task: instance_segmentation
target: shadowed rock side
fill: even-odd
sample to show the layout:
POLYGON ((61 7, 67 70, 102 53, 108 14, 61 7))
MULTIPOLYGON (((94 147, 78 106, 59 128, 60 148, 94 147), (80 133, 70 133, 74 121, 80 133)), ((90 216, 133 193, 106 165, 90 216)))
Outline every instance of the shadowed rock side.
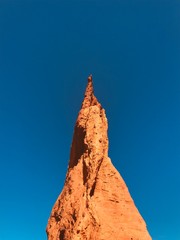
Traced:
POLYGON ((90 75, 88 82, 83 103, 76 122, 71 150, 69 165, 64 187, 53 208, 49 219, 46 231, 47 231, 48 240, 137 240, 150 240, 151 238, 146 228, 146 224, 135 206, 127 187, 121 176, 112 164, 108 154, 107 121, 104 109, 101 106, 94 95, 92 79, 90 75))

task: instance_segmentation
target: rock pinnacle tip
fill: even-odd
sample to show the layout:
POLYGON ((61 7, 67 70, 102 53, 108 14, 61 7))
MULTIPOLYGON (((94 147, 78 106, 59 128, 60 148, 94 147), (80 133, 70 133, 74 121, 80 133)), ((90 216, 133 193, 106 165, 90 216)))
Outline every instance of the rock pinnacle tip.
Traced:
POLYGON ((92 74, 90 74, 88 78, 88 82, 92 82, 92 74))

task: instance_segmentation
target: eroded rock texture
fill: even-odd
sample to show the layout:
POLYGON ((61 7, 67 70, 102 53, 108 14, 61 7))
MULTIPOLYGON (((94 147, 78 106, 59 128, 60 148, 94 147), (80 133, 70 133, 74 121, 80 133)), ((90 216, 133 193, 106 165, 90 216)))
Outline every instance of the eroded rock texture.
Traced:
POLYGON ((83 103, 76 122, 71 150, 69 165, 64 187, 53 208, 47 226, 47 232, 48 240, 150 240, 151 238, 146 228, 146 224, 135 206, 127 187, 121 176, 112 164, 108 154, 107 119, 103 108, 94 95, 93 88, 92 78, 90 75, 88 82, 83 103))

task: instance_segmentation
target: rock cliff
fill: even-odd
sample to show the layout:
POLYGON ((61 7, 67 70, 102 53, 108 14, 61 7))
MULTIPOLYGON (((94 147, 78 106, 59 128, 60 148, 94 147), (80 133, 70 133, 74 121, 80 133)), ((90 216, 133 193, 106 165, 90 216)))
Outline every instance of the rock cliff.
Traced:
POLYGON ((70 159, 64 187, 53 208, 49 219, 46 231, 47 231, 48 240, 137 240, 152 240, 146 228, 146 224, 137 209, 132 199, 125 183, 120 175, 113 165, 108 155, 107 119, 103 108, 94 95, 92 77, 89 77, 84 99, 75 126, 73 139, 71 148, 70 159))

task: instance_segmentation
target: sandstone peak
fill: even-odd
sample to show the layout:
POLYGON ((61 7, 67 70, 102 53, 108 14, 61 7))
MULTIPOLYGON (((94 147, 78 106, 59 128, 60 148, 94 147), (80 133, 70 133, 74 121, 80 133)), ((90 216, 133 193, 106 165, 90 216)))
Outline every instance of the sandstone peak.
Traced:
POLYGON ((82 109, 95 105, 98 105, 98 103, 100 107, 100 105, 97 100, 95 96, 94 97, 94 92, 93 83, 92 76, 91 74, 88 78, 88 83, 86 88, 84 100, 82 104, 82 109))
POLYGON ((146 228, 146 224, 137 209, 132 199, 125 183, 120 175, 113 165, 108 155, 107 119, 103 108, 94 95, 92 76, 90 74, 88 81, 82 106, 77 119, 74 130, 74 134, 71 149, 69 164, 64 187, 53 208, 48 222, 47 229, 48 240, 107 240, 111 239, 116 240, 152 240, 146 228))
POLYGON ((91 82, 92 80, 92 74, 90 74, 88 78, 88 82, 91 82))

